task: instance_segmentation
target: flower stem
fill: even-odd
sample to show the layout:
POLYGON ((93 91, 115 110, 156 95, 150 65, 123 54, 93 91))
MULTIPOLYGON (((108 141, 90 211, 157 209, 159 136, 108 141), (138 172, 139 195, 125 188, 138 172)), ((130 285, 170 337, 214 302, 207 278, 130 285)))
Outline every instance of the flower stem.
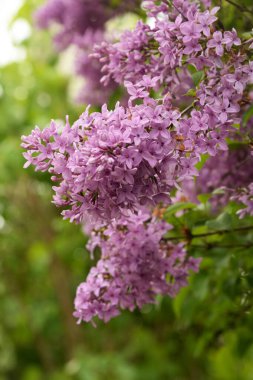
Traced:
POLYGON ((224 0, 226 1, 230 4, 232 5, 242 12, 246 12, 251 14, 252 16, 252 10, 248 9, 246 6, 241 5, 237 3, 232 0, 224 0))
POLYGON ((245 227, 240 227, 232 229, 226 229, 208 232, 200 234, 192 234, 188 232, 187 231, 187 235, 185 235, 173 237, 166 238, 166 240, 186 240, 190 238, 190 240, 192 240, 196 238, 203 238, 216 235, 221 235, 228 234, 236 232, 248 231, 253 230, 253 226, 243 226, 245 227))

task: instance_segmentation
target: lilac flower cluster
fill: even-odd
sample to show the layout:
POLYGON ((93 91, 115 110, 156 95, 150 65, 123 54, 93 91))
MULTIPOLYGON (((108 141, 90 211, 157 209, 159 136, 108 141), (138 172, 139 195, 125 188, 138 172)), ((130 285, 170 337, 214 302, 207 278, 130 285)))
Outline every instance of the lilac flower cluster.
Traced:
POLYGON ((54 24, 58 25, 59 29, 55 37, 55 41, 59 49, 63 49, 73 43, 78 36, 83 36, 87 32, 91 31, 95 32, 99 30, 103 31, 106 23, 112 15, 110 8, 105 6, 102 1, 96 1, 96 7, 92 0, 48 0, 47 3, 39 8, 35 15, 37 23, 40 28, 47 28, 54 24))
POLYGON ((139 5, 139 1, 135 0, 129 0, 125 2, 118 1, 116 5, 113 6, 113 2, 106 0, 47 0, 47 3, 41 6, 36 12, 35 17, 38 26, 44 29, 48 28, 55 23, 58 27, 58 31, 55 36, 55 41, 59 49, 63 49, 75 42, 76 38, 86 35, 86 32, 92 38, 91 32, 104 31, 106 22, 118 14, 133 10, 139 5))
POLYGON ((189 71, 192 65, 199 71, 200 76, 195 100, 195 104, 217 122, 231 124, 231 114, 236 113, 241 109, 238 104, 242 99, 244 90, 252 75, 253 62, 249 64, 247 55, 243 53, 243 49, 239 52, 240 41, 235 30, 222 32, 215 29, 216 15, 218 8, 201 12, 196 3, 179 0, 174 2, 175 6, 170 6, 164 2, 158 8, 152 1, 147 2, 150 14, 154 17, 156 26, 152 27, 140 21, 135 30, 124 34, 119 42, 112 44, 105 42, 96 48, 95 57, 99 58, 103 66, 104 76, 102 80, 105 84, 112 78, 119 83, 126 81, 134 83, 136 87, 142 87, 143 76, 147 75, 152 78, 157 78, 156 90, 160 90, 166 96, 170 97, 173 104, 177 103, 184 104, 182 95, 186 95, 193 85, 189 71), (183 89, 179 91, 180 83, 183 89), (161 9, 164 13, 161 18, 161 9))
MULTIPOLYGON (((101 112, 89 114, 88 108, 71 128, 67 120, 66 126, 61 131, 54 121, 49 127, 41 131, 37 127, 29 137, 24 136, 22 145, 27 151, 24 155, 27 160, 26 166, 33 164, 37 170, 51 172, 53 181, 59 182, 59 186, 54 188, 55 192, 54 201, 56 205, 64 208, 63 214, 65 218, 81 223, 89 216, 91 220, 110 220, 121 216, 127 210, 137 211, 141 208, 150 208, 162 202, 168 204, 170 201, 169 192, 178 179, 188 178, 198 174, 194 166, 198 160, 195 154, 189 152, 181 142, 185 139, 184 144, 193 147, 195 135, 186 137, 189 133, 184 133, 183 127, 191 128, 198 116, 194 114, 190 121, 182 120, 182 127, 178 126, 181 136, 175 131, 180 115, 177 111, 172 110, 150 98, 142 91, 145 98, 142 105, 130 105, 127 109, 117 104, 115 111, 110 111, 104 106, 101 112)), ((201 150, 205 152, 205 147, 201 150)))
POLYGON ((198 175, 195 165, 203 154, 215 155, 217 151, 227 149, 224 138, 225 132, 221 135, 219 130, 222 125, 217 118, 212 119, 207 112, 202 115, 200 111, 192 110, 189 115, 185 116, 166 102, 162 104, 149 97, 148 88, 155 86, 156 80, 143 76, 143 86, 137 88, 130 82, 125 83, 126 87, 130 94, 129 105, 126 109, 118 104, 114 110, 110 111, 104 106, 101 112, 89 113, 88 108, 71 128, 68 122, 62 131, 53 121, 50 126, 42 131, 37 127, 29 137, 23 137, 23 146, 27 151, 24 155, 27 160, 27 166, 33 164, 37 170, 51 172, 53 181, 59 182, 59 186, 54 187, 55 192, 54 201, 57 206, 64 208, 63 215, 73 221, 80 223, 89 216, 91 220, 110 220, 121 216, 126 209, 136 213, 140 208, 150 209, 160 203, 170 203, 170 190, 181 181, 198 175), (142 100, 141 104, 135 105, 135 99, 142 100))
POLYGON ((244 207, 240 210, 238 212, 239 217, 242 218, 246 216, 247 215, 253 216, 253 182, 252 182, 246 187, 238 189, 232 199, 243 204, 244 207))
POLYGON ((173 202, 185 200, 184 201, 198 202, 198 195, 203 194, 210 194, 209 201, 212 207, 212 211, 216 213, 222 210, 228 203, 231 200, 244 204, 245 207, 237 213, 242 218, 248 214, 253 216, 252 207, 253 207, 252 200, 253 156, 252 142, 253 138, 253 117, 250 117, 246 124, 242 121, 241 125, 237 125, 229 135, 229 141, 230 149, 226 151, 217 153, 216 155, 209 158, 199 172, 199 176, 194 180, 186 180, 181 183, 181 189, 177 191, 176 196, 172 200, 173 202))
POLYGON ((35 14, 35 19, 37 24, 40 28, 47 29, 52 26, 56 26, 55 43, 59 50, 65 50, 69 45, 74 45, 76 49, 76 61, 75 66, 76 74, 85 79, 85 83, 77 99, 81 102, 101 105, 108 99, 108 95, 115 89, 115 85, 112 80, 108 84, 107 91, 102 90, 100 82, 101 74, 101 66, 98 61, 89 56, 95 43, 102 43, 105 37, 106 22, 117 15, 127 11, 133 10, 139 6, 139 0, 131 0, 119 2, 117 6, 113 6, 109 0, 48 0, 46 4, 40 7, 35 14))
MULTIPOLYGON (((106 83, 112 77, 116 82, 132 81, 136 88, 143 88, 143 75, 156 79, 155 91, 161 91, 164 99, 170 100, 173 106, 181 106, 187 103, 187 99, 193 98, 194 113, 199 115, 195 125, 195 131, 198 136, 195 140, 194 152, 199 152, 204 144, 208 155, 215 157, 219 150, 228 150, 226 139, 233 134, 233 125, 239 123, 243 114, 252 101, 249 91, 253 82, 253 62, 249 60, 249 53, 253 45, 242 43, 235 29, 231 31, 221 31, 216 29, 218 7, 201 12, 196 2, 177 0, 172 2, 161 1, 160 3, 153 1, 145 1, 144 5, 154 20, 153 27, 140 22, 133 32, 126 32, 120 41, 114 44, 104 43, 97 47, 95 56, 103 63, 103 70, 105 74, 102 80, 106 83), (194 91, 192 80, 192 66, 196 67, 198 82, 194 91), (207 140, 202 135, 209 136, 207 140)), ((208 178, 208 183, 201 187, 201 178, 198 185, 205 191, 215 188, 224 174, 228 169, 228 163, 237 160, 243 152, 236 154, 227 152, 218 154, 201 173, 202 185, 208 178), (212 176, 210 170, 212 166, 220 169, 212 176)), ((233 185, 246 184, 239 175, 233 185)), ((241 134, 245 135, 246 131, 240 130, 241 134)), ((229 185, 229 181, 225 181, 225 185, 229 185)), ((233 177, 232 173, 228 178, 233 177)), ((248 175, 247 180, 251 181, 248 175)))
POLYGON ((138 213, 113 222, 111 226, 94 231, 90 241, 90 248, 91 252, 97 245, 101 250, 101 257, 96 266, 92 268, 85 282, 79 285, 75 301, 75 316, 80 321, 90 322, 95 317, 107 321, 120 314, 120 309, 126 309, 133 311, 136 307, 141 308, 146 304, 155 303, 157 295, 168 295, 173 297, 177 294, 181 287, 187 285, 187 279, 190 270, 197 271, 201 260, 187 257, 186 251, 182 244, 174 245, 162 237, 172 227, 165 222, 151 219, 148 214, 138 213))
MULTIPOLYGON (((196 202, 198 194, 210 194, 210 201, 213 211, 217 212, 227 205, 230 200, 232 195, 239 189, 240 196, 243 189, 247 188, 251 184, 253 176, 253 159, 250 149, 242 144, 243 145, 224 152, 220 152, 215 156, 209 158, 202 169, 200 170, 199 175, 195 181, 190 180, 186 181, 182 184, 182 191, 178 193, 178 197, 183 196, 188 200, 196 202)), ((238 197, 236 201, 240 201, 238 197)))
MULTIPOLYGON (((239 218, 243 218, 248 215, 253 216, 253 175, 252 171, 253 163, 253 149, 252 145, 253 137, 253 116, 248 121, 246 128, 244 125, 243 133, 244 134, 240 137, 245 139, 249 146, 248 151, 248 155, 242 163, 239 170, 248 174, 248 180, 242 183, 238 186, 234 187, 234 191, 232 193, 232 199, 237 202, 239 202, 243 205, 242 209, 238 211, 239 218)), ((253 102, 253 93, 250 93, 251 98, 253 102)))
MULTIPOLYGON (((152 210, 156 207, 165 207, 173 201, 172 192, 199 175, 196 165, 204 154, 212 157, 203 169, 197 182, 198 186, 208 192, 224 183, 225 186, 249 186, 238 199, 247 206, 246 212, 252 213, 252 187, 249 172, 236 176, 238 167, 250 154, 245 147, 245 152, 228 152, 228 142, 232 139, 238 141, 234 126, 241 123, 242 115, 250 106, 250 93, 253 82, 253 63, 250 59, 248 42, 242 42, 235 31, 220 31, 216 25, 218 8, 202 11, 198 2, 187 0, 160 1, 148 0, 143 5, 154 22, 153 27, 140 21, 134 31, 125 33, 118 43, 111 44, 106 42, 97 47, 94 59, 98 58, 103 66, 103 82, 107 83, 112 79, 125 87, 129 95, 127 108, 117 104, 114 110, 109 110, 103 105, 101 112, 89 113, 89 107, 71 127, 68 121, 63 128, 54 123, 42 131, 37 127, 29 136, 23 136, 24 155, 27 161, 26 166, 33 165, 38 171, 48 171, 57 184, 54 188, 54 203, 63 209, 63 217, 79 223, 89 222, 93 232, 89 247, 91 251, 96 246, 100 247, 102 257, 91 271, 85 283, 81 284, 77 292, 75 316, 84 321, 91 321, 95 316, 106 321, 119 314, 121 309, 132 309, 154 302, 157 294, 168 294, 173 297, 185 283, 190 269, 197 270, 198 261, 187 258, 183 245, 172 245, 162 237, 171 227, 164 222, 155 220, 152 216, 152 210)), ((204 0, 206 7, 210 3, 204 0)))

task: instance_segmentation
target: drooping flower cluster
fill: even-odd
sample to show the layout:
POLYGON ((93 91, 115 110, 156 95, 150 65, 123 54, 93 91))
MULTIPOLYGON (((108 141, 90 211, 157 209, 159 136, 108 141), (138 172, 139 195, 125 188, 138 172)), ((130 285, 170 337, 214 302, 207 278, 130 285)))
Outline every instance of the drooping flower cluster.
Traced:
POLYGON ((238 202, 244 204, 245 208, 238 212, 241 218, 248 214, 252 216, 252 191, 253 169, 253 151, 251 143, 253 139, 253 118, 251 117, 247 122, 237 126, 229 135, 229 150, 217 153, 216 155, 209 158, 201 169, 196 180, 187 180, 182 182, 181 189, 177 191, 176 196, 173 201, 177 200, 181 201, 182 199, 194 202, 198 202, 198 194, 209 194, 210 198, 209 201, 212 207, 212 211, 216 213, 226 206, 231 199, 238 202))
MULTIPOLYGON (((103 105, 101 112, 90 113, 88 108, 72 126, 67 122, 63 128, 53 123, 43 131, 37 128, 28 136, 23 136, 23 146, 27 151, 24 155, 28 165, 33 164, 37 170, 50 172, 56 183, 54 200, 55 204, 63 208, 63 216, 78 223, 91 222, 93 231, 89 247, 101 247, 101 258, 89 274, 86 282, 80 285, 77 293, 75 316, 81 320, 90 321, 96 316, 107 321, 124 309, 133 310, 136 306, 141 307, 146 303, 153 303, 157 294, 167 294, 174 296, 181 286, 185 285, 189 269, 197 269, 197 261, 187 258, 184 246, 169 244, 162 236, 171 228, 166 223, 153 219, 152 210, 155 206, 166 205, 172 201, 171 192, 199 174, 196 165, 205 154, 211 156, 196 182, 201 191, 208 192, 219 186, 250 186, 240 193, 239 200, 247 206, 245 212, 252 213, 251 162, 247 175, 241 174, 234 180, 240 164, 251 155, 247 147, 239 152, 228 151, 231 139, 238 142, 236 134, 244 112, 248 109, 251 102, 250 93, 253 82, 253 63, 250 59, 249 44, 240 40, 235 31, 220 31, 216 25, 218 8, 202 11, 198 2, 187 0, 161 1, 150 0, 143 3, 153 21, 152 25, 139 22, 134 31, 124 33, 119 42, 113 44, 106 42, 96 48, 94 59, 99 59, 103 66, 103 82, 108 83, 111 79, 125 86, 129 96, 128 107, 117 104, 115 109, 110 111, 103 105)), ((203 1, 204 6, 209 6, 209 1, 203 1)), ((225 196, 218 202, 227 202, 225 196)))
MULTIPOLYGON (((215 157, 219 149, 228 150, 226 138, 234 134, 233 125, 240 123, 242 115, 252 102, 252 96, 250 92, 253 81, 252 74, 253 62, 249 60, 252 44, 242 43, 235 29, 231 31, 221 31, 216 29, 218 7, 202 12, 196 3, 188 1, 177 0, 172 2, 161 1, 159 5, 156 1, 145 1, 144 5, 154 20, 154 26, 150 26, 140 22, 134 31, 125 33, 121 40, 115 44, 104 43, 96 48, 95 56, 101 60, 105 74, 102 80, 106 83, 112 76, 116 82, 132 81, 137 89, 143 87, 143 74, 157 79, 156 90, 161 91, 164 97, 169 98, 173 106, 181 106, 187 104, 187 97, 193 100, 193 107, 199 115, 195 130, 198 136, 194 150, 197 151, 198 147, 206 143, 206 150, 209 155, 215 157), (207 142, 203 141, 203 134, 210 137, 207 142), (192 70, 193 65, 197 71, 192 70)), ((221 153, 207 164, 200 175, 200 179, 197 183, 201 190, 206 191, 216 188, 224 173, 229 170, 229 162, 236 161, 240 166, 240 156, 245 154, 245 150, 237 153, 221 153), (212 177, 210 170, 212 165, 219 168, 212 177)), ((243 180, 243 174, 239 174, 233 183, 234 187, 249 184, 252 179, 249 175, 243 180)), ((229 194, 215 199, 220 201, 229 198, 229 194)), ((249 158, 244 169, 244 174, 251 164, 249 158)), ((241 137, 247 135, 246 131, 240 128, 241 137)), ((229 175, 223 186, 229 186, 229 175)), ((199 191, 193 184, 192 189, 195 193, 199 191)), ((187 194, 194 199, 194 194, 187 194)))
POLYGON ((133 10, 139 5, 139 1, 133 0, 129 0, 126 2, 119 1, 115 2, 107 0, 47 0, 47 3, 41 6, 37 11, 35 15, 35 18, 39 27, 44 29, 49 27, 55 23, 58 27, 58 31, 55 36, 55 41, 59 48, 62 49, 71 44, 74 43, 76 38, 88 34, 92 38, 91 32, 104 31, 106 22, 117 14, 133 10))
POLYGON ((48 0, 47 3, 40 7, 35 15, 36 23, 40 28, 47 29, 52 26, 56 26, 56 31, 54 39, 57 48, 61 50, 65 49, 71 45, 75 46, 76 54, 75 70, 77 75, 84 78, 85 83, 80 93, 77 98, 80 102, 97 104, 99 105, 108 100, 108 94, 112 92, 115 88, 113 81, 108 82, 107 90, 105 92, 100 84, 101 72, 101 66, 98 61, 90 57, 94 44, 102 42, 105 38, 106 22, 116 16, 125 12, 134 10, 141 2, 138 0, 119 1, 114 6, 112 1, 106 0, 48 0))
MULTIPOLYGON (((168 204, 170 201, 169 192, 178 179, 188 178, 197 173, 194 166, 198 160, 195 154, 191 154, 186 148, 182 146, 183 135, 178 135, 175 129, 180 114, 156 103, 153 99, 146 97, 142 105, 130 105, 128 109, 118 105, 114 111, 108 111, 105 106, 100 113, 89 114, 88 109, 81 116, 71 128, 68 122, 62 131, 53 121, 48 129, 41 131, 37 127, 29 137, 23 137, 23 147, 28 150, 24 155, 27 160, 27 166, 32 163, 37 170, 44 171, 48 170, 52 175, 52 179, 59 182, 59 187, 54 187, 56 194, 54 198, 56 205, 65 208, 64 217, 80 223, 90 216, 92 220, 110 220, 124 214, 124 210, 131 210, 136 212, 143 207, 149 208, 163 202, 168 204)), ((185 143, 192 147, 194 143, 195 132, 191 136, 188 130, 189 137, 185 137, 185 143)), ((188 122, 188 128, 195 122, 195 114, 188 122)), ((187 121, 183 120, 182 128, 187 121)))
MULTIPOLYGON (((203 153, 214 155, 219 150, 227 149, 224 139, 220 137, 219 130, 221 125, 215 118, 216 126, 207 113, 202 116, 200 111, 191 111, 190 115, 184 116, 178 111, 149 97, 145 87, 137 89, 130 83, 126 83, 127 88, 131 95, 128 108, 117 105, 114 111, 109 111, 104 106, 101 112, 89 114, 88 108, 71 128, 68 122, 62 131, 53 121, 50 127, 41 131, 37 127, 29 137, 23 137, 23 147, 28 151, 24 154, 28 164, 33 164, 37 170, 44 171, 48 170, 52 175, 52 179, 59 182, 59 186, 54 188, 56 193, 54 199, 56 205, 65 208, 63 216, 79 223, 89 216, 94 220, 105 220, 109 221, 113 218, 118 218, 126 209, 135 212, 141 207, 151 208, 162 202, 166 204, 170 202, 169 194, 172 187, 182 180, 198 175, 195 165, 203 153), (137 98, 143 98, 143 102, 137 106, 132 103, 137 98)), ((144 77, 144 86, 152 86, 148 78, 144 77)))
POLYGON ((75 316, 81 321, 89 322, 96 316, 106 322, 120 314, 120 309, 126 309, 133 311, 136 307, 141 308, 146 304, 154 303, 157 295, 164 295, 175 296, 183 285, 187 285, 187 279, 190 270, 197 271, 201 260, 188 257, 183 245, 175 245, 162 238, 171 227, 166 222, 153 219, 148 215, 139 213, 138 215, 131 215, 113 222, 111 226, 94 231, 90 243, 91 252, 97 245, 101 250, 101 257, 96 266, 92 268, 85 282, 78 287, 75 302, 75 316))
POLYGON ((163 19, 160 11, 158 15, 154 12, 155 5, 148 9, 154 17, 156 26, 152 27, 140 21, 134 31, 124 33, 120 41, 113 44, 106 42, 97 47, 95 56, 103 63, 103 70, 105 74, 102 80, 105 84, 112 78, 119 83, 126 81, 134 83, 135 87, 143 87, 143 76, 148 75, 151 79, 157 78, 156 90, 160 90, 166 96, 170 97, 173 104, 177 101, 182 105, 182 97, 194 86, 193 80, 197 81, 198 86, 196 94, 192 90, 188 95, 192 95, 195 99, 194 105, 207 113, 218 122, 232 124, 231 114, 238 112, 240 108, 238 104, 242 99, 245 88, 252 78, 253 62, 249 66, 248 58, 243 49, 237 49, 242 44, 235 30, 222 32, 215 30, 216 14, 219 8, 215 8, 210 11, 201 12, 198 8, 196 3, 178 0, 176 8, 162 3, 158 10, 163 9, 163 19), (196 69, 195 75, 191 76, 192 65, 196 69))
POLYGON ((238 202, 242 203, 244 207, 240 210, 238 212, 239 217, 242 218, 246 216, 247 215, 253 216, 253 182, 252 182, 246 187, 238 189, 235 195, 231 198, 238 202))
MULTIPOLYGON (((251 154, 251 150, 243 145, 241 147, 235 148, 218 154, 208 160, 202 169, 200 170, 199 175, 195 183, 191 181, 191 183, 187 182, 183 187, 183 192, 186 197, 195 202, 198 194, 204 194, 202 193, 210 194, 214 192, 210 199, 213 211, 217 212, 230 201, 231 197, 238 188, 241 195, 242 189, 246 188, 251 184, 253 177, 253 158, 251 154)), ((237 198, 238 201, 242 201, 242 199, 237 198)))
MULTIPOLYGON (((247 124, 243 134, 241 138, 244 138, 248 144, 249 148, 248 149, 248 155, 245 159, 240 166, 240 171, 245 171, 248 175, 248 180, 235 187, 232 193, 233 197, 232 198, 234 201, 239 202, 243 205, 243 208, 240 210, 238 212, 239 217, 242 218, 248 215, 253 216, 253 175, 252 171, 253 163, 253 150, 252 146, 253 136, 253 117, 250 117, 247 124)), ((252 96, 252 92, 250 95, 252 96)))

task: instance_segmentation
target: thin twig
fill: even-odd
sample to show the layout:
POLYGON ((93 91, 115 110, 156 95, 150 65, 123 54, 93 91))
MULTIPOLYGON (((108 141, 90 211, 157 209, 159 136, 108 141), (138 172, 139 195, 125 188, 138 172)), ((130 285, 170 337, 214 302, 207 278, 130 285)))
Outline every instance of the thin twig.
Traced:
POLYGON ((168 0, 169 5, 175 8, 176 11, 181 15, 183 19, 187 21, 187 19, 184 14, 180 11, 176 5, 175 5, 173 0, 168 0))
POLYGON ((237 8, 238 9, 242 12, 246 12, 251 14, 252 16, 252 11, 246 7, 237 3, 232 0, 224 0, 226 1, 230 4, 237 8))
POLYGON ((242 45, 246 44, 253 43, 253 38, 250 38, 250 39, 243 42, 242 45))
POLYGON ((195 101, 181 112, 181 116, 182 116, 186 113, 193 108, 196 102, 196 99, 195 101))
POLYGON ((166 238, 166 240, 192 240, 196 238, 203 238, 216 235, 221 235, 228 234, 236 232, 248 231, 253 230, 253 226, 243 226, 245 227, 240 227, 233 229, 229 230, 229 229, 218 230, 200 234, 192 234, 188 232, 187 231, 187 235, 185 235, 173 237, 166 238))
POLYGON ((246 244, 240 244, 234 245, 230 244, 226 245, 213 244, 201 245, 191 245, 191 248, 209 249, 216 248, 245 248, 245 249, 253 247, 253 242, 246 244))

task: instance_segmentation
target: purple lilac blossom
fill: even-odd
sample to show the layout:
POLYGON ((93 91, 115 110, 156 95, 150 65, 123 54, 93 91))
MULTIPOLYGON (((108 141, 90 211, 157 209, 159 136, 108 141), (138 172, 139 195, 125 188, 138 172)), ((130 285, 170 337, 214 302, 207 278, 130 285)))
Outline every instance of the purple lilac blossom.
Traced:
MULTIPOLYGON (((23 138, 23 147, 28 150, 24 155, 27 160, 26 166, 33 164, 40 171, 50 171, 53 180, 59 182, 59 186, 54 187, 55 192, 54 201, 58 206, 65 208, 63 216, 77 222, 82 222, 85 218, 110 220, 121 215, 126 210, 136 211, 141 207, 151 207, 161 202, 170 203, 169 192, 179 178, 187 178, 198 174, 194 166, 198 160, 198 155, 187 153, 187 149, 183 148, 179 142, 175 126, 180 115, 177 111, 168 109, 163 105, 150 98, 143 92, 145 98, 143 104, 137 105, 130 104, 127 109, 117 104, 115 111, 110 111, 104 106, 101 113, 89 113, 87 109, 71 128, 68 121, 62 131, 53 121, 48 129, 41 131, 37 127, 31 135, 23 138)), ((190 147, 194 145, 195 133, 188 132, 184 143, 190 147)), ((191 119, 182 121, 190 125, 191 119)))
POLYGON ((235 194, 232 199, 243 204, 243 208, 237 212, 240 218, 243 218, 248 215, 253 216, 253 182, 251 182, 247 187, 239 189, 235 194))
POLYGON ((44 29, 48 28, 54 24, 58 26, 58 30, 55 36, 55 41, 59 49, 63 49, 75 42, 76 37, 84 37, 87 31, 90 35, 90 32, 104 31, 106 22, 117 14, 117 10, 110 8, 109 1, 97 0, 95 2, 92 0, 48 0, 46 4, 40 7, 35 14, 35 18, 38 26, 44 29))
POLYGON ((46 4, 40 7, 35 14, 35 19, 37 24, 40 28, 47 29, 52 26, 56 29, 54 40, 58 50, 63 50, 71 45, 75 46, 76 61, 75 64, 75 72, 82 78, 84 83, 82 89, 75 100, 81 103, 101 105, 109 98, 116 86, 114 82, 110 81, 107 86, 106 90, 101 88, 101 64, 90 56, 94 45, 102 42, 105 38, 106 22, 117 15, 128 11, 132 11, 139 7, 140 0, 121 1, 114 7, 111 6, 110 1, 106 0, 48 0, 46 4))
MULTIPOLYGON (((177 183, 198 175, 195 166, 205 152, 215 157, 217 152, 227 150, 225 138, 229 129, 228 120, 215 114, 217 108, 213 105, 211 118, 207 110, 203 112, 194 110, 183 116, 168 100, 164 103, 149 97, 150 86, 156 87, 156 80, 150 81, 146 76, 137 86, 130 82, 124 82, 130 96, 127 109, 118 104, 112 112, 105 105, 100 112, 89 114, 88 108, 71 128, 67 122, 62 132, 53 121, 50 127, 43 130, 36 128, 29 137, 23 136, 23 147, 28 150, 24 155, 28 165, 33 164, 37 170, 51 172, 53 181, 59 182, 59 186, 54 186, 55 193, 54 201, 56 205, 64 208, 63 216, 80 224, 85 218, 109 220, 121 216, 127 209, 136 212, 140 207, 149 209, 160 203, 170 204, 170 191, 177 183), (134 104, 137 99, 142 104, 134 104)), ((230 106, 231 118, 240 108, 230 106)))
POLYGON ((150 215, 140 213, 136 215, 131 215, 112 223, 111 226, 93 231, 89 246, 91 252, 97 245, 101 250, 101 258, 91 270, 85 282, 80 284, 77 290, 74 316, 80 321, 90 322, 96 317, 107 322, 112 318, 119 315, 121 310, 127 309, 133 311, 136 307, 141 308, 146 304, 156 303, 156 295, 167 295, 173 298, 182 287, 187 285, 187 279, 191 270, 198 271, 200 260, 187 256, 186 251, 183 244, 173 244, 163 239, 163 235, 172 227, 165 222, 149 218, 150 215))
POLYGON ((150 2, 149 10, 155 18, 155 25, 152 27, 140 21, 134 31, 125 32, 119 42, 113 44, 105 42, 96 47, 94 57, 99 58, 103 66, 104 76, 101 81, 106 84, 112 79, 118 83, 130 82, 134 83, 135 87, 142 86, 141 82, 144 75, 149 76, 151 80, 157 77, 156 90, 162 91, 163 96, 169 96, 174 105, 187 105, 186 97, 187 93, 193 86, 190 73, 187 68, 187 63, 195 66, 197 71, 205 69, 206 74, 198 84, 196 106, 211 117, 215 116, 224 124, 229 125, 233 121, 230 116, 240 110, 238 104, 241 100, 243 93, 249 80, 250 66, 246 55, 240 54, 230 54, 233 46, 238 47, 241 43, 235 30, 222 32, 215 30, 216 15, 219 8, 215 8, 201 12, 196 3, 178 0, 176 10, 163 2, 159 7, 150 2), (221 60, 223 58, 230 63, 225 65, 221 60), (151 12, 158 7, 159 13, 151 12), (165 14, 161 18, 161 8, 165 14))
MULTIPOLYGON (((215 29, 217 7, 201 12, 195 2, 177 0, 171 7, 168 3, 162 1, 160 5, 152 1, 148 1, 144 4, 150 15, 155 18, 155 26, 151 28, 145 24, 140 22, 134 32, 126 32, 122 39, 117 43, 113 44, 104 43, 96 49, 98 57, 104 65, 103 70, 105 74, 103 81, 108 81, 111 75, 117 82, 132 81, 136 87, 142 86, 141 81, 144 74, 160 79, 156 81, 156 90, 163 90, 164 97, 174 105, 186 104, 187 87, 180 91, 180 82, 183 89, 187 82, 179 77, 183 72, 187 71, 185 66, 187 62, 195 66, 197 70, 205 70, 206 74, 200 82, 197 89, 196 94, 194 117, 196 122, 192 123, 191 131, 195 131, 200 138, 196 138, 196 151, 201 145, 211 157, 215 157, 218 151, 217 146, 226 153, 219 154, 218 158, 211 159, 210 166, 221 158, 224 166, 222 171, 226 171, 226 162, 231 160, 230 155, 226 152, 227 148, 226 137, 231 136, 231 126, 239 121, 245 111, 245 107, 241 107, 245 94, 246 87, 252 84, 252 62, 248 62, 248 56, 235 51, 240 46, 241 42, 235 29, 222 32, 215 29), (211 139, 205 140, 206 130, 211 139), (160 17, 163 12, 165 17, 160 17), (235 50, 232 54, 233 46, 235 50), (176 88, 177 81, 179 84, 176 88)), ((213 189, 222 178, 219 174, 213 185, 210 176, 207 187, 213 189)), ((188 89, 193 88, 189 73, 188 89)), ((238 181, 243 183, 242 177, 238 175, 238 181)), ((208 171, 207 166, 203 172, 208 171)))
POLYGON ((250 149, 246 147, 241 147, 243 148, 232 149, 226 152, 217 154, 216 156, 209 159, 200 172, 200 174, 196 182, 196 187, 197 193, 211 193, 218 188, 223 188, 223 194, 215 195, 211 198, 212 209, 216 211, 225 206, 229 201, 234 190, 247 187, 252 182, 253 174, 253 158, 251 154, 250 149))
POLYGON ((209 201, 212 207, 212 211, 216 213, 221 211, 221 209, 227 205, 230 199, 244 204, 246 207, 238 212, 241 218, 248 214, 253 215, 252 208, 252 198, 253 161, 252 146, 248 143, 253 140, 253 117, 244 125, 240 125, 240 129, 234 129, 229 136, 230 142, 230 146, 229 150, 222 152, 210 157, 199 172, 199 176, 194 180, 185 180, 181 185, 181 189, 177 191, 176 196, 172 199, 172 203, 186 201, 198 202, 198 195, 203 194, 207 194, 211 195, 209 201))

